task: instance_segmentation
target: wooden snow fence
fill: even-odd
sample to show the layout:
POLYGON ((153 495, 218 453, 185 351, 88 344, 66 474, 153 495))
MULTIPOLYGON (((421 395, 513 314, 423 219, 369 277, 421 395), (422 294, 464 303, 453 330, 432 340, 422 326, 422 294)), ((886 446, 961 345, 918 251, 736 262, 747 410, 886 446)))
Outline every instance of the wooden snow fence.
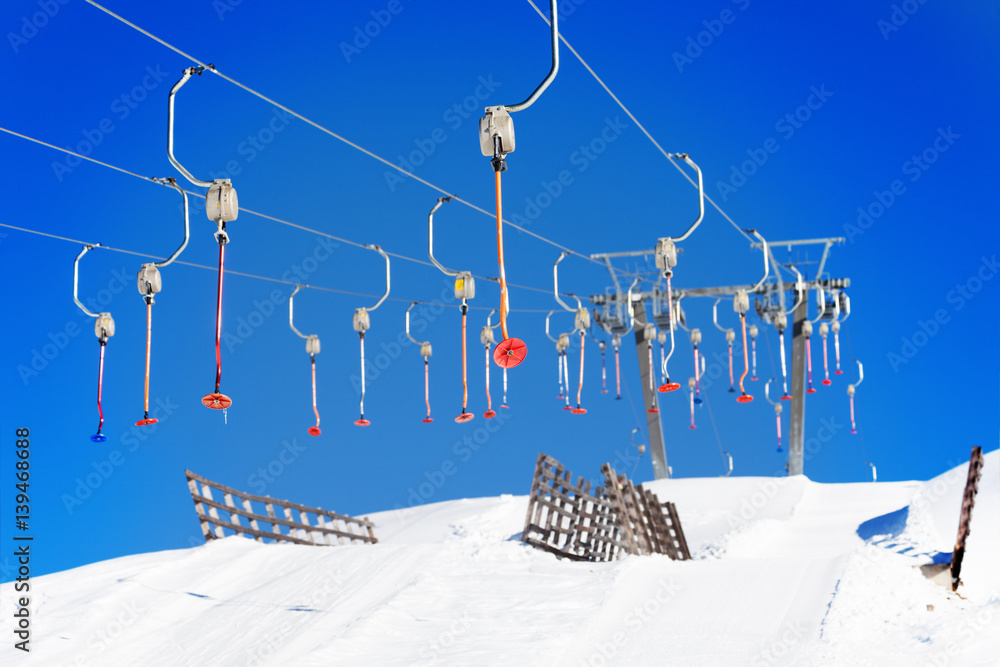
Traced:
POLYGON ((978 446, 973 446, 971 453, 966 485, 963 495, 957 539, 950 566, 951 582, 951 589, 956 592, 961 582, 960 578, 961 568, 964 557, 966 542, 971 529, 971 516, 977 493, 983 465, 982 449, 978 446))
POLYGON ((617 476, 608 464, 602 467, 608 486, 591 489, 591 483, 580 477, 573 483, 573 473, 552 457, 540 453, 537 460, 522 539, 526 543, 568 559, 593 562, 612 561, 624 553, 636 555, 661 552, 676 560, 689 560, 690 556, 676 510, 672 503, 661 504, 653 492, 632 485, 624 476, 617 476))
POLYGON ((522 541, 533 546, 573 560, 597 562, 615 560, 619 546, 613 507, 604 495, 604 488, 598 487, 591 494, 591 483, 580 477, 574 486, 572 482, 573 474, 558 461, 540 452, 537 459, 522 541))
POLYGON ((376 544, 378 540, 374 535, 374 524, 366 518, 360 519, 265 496, 247 494, 209 480, 185 469, 188 484, 206 541, 225 538, 227 529, 238 535, 251 536, 259 542, 270 540, 304 545, 331 546, 358 543, 376 544), (213 496, 213 489, 222 494, 223 502, 217 501, 213 496), (255 510, 254 504, 263 505, 264 513, 255 510), (221 519, 219 510, 228 514, 229 520, 221 519), (293 511, 298 513, 298 521, 294 518, 293 511), (280 509, 280 515, 276 513, 275 507, 280 509))
POLYGON ((671 502, 661 503, 655 494, 640 485, 636 488, 624 474, 618 475, 609 464, 604 464, 601 469, 605 477, 606 494, 616 508, 616 523, 621 535, 621 544, 626 553, 640 555, 656 553, 668 555, 672 560, 691 560, 690 554, 675 505, 671 502))

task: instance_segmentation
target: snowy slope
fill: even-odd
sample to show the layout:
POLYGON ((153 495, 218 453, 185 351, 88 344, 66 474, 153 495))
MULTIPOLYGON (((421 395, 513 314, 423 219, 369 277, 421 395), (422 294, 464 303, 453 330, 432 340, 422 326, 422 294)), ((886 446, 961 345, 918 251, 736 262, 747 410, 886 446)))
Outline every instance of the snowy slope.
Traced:
MULTIPOLYGON (((631 557, 608 565, 564 562, 519 543, 527 498, 510 496, 449 502, 372 515, 381 544, 327 548, 261 544, 235 537, 196 548, 126 557, 42 577, 33 582, 34 635, 29 656, 4 646, 4 665, 400 665, 423 664, 478 665, 691 665, 996 664, 1000 619, 1000 453, 987 454, 963 575, 962 598, 926 580, 915 567, 952 548, 967 465, 927 482, 822 485, 805 479, 746 478, 666 480, 649 485, 662 497, 676 502, 695 560, 679 564, 664 557, 631 557)), ((2 635, 12 637, 12 586, 2 586, 2 635)))

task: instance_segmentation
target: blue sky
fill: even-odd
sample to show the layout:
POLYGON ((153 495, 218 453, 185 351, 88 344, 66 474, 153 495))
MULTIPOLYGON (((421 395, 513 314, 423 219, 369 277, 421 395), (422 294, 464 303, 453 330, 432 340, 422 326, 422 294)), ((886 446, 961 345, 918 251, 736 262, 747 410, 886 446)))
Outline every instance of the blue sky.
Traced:
MULTIPOLYGON (((631 469, 629 434, 643 418, 634 347, 622 348, 627 401, 601 394, 598 348, 588 339, 582 416, 570 416, 556 398, 556 352, 544 335, 544 312, 558 307, 550 294, 511 287, 510 332, 528 342, 528 360, 509 373, 509 409, 486 430, 482 347, 477 334, 500 297, 495 284, 479 280, 469 322, 470 407, 478 417, 467 425, 452 423, 461 406, 460 316, 443 275, 429 266, 393 259, 391 299, 371 315, 368 355, 381 366, 368 380, 367 429, 357 428, 358 344, 351 313, 375 298, 307 289, 296 295, 296 325, 323 341, 316 365, 323 436, 312 438, 308 354, 286 323, 288 285, 229 275, 225 284, 222 388, 235 400, 227 421, 199 403, 214 384, 215 273, 177 264, 162 269, 164 287, 153 309, 151 396, 162 423, 143 431, 131 425, 142 417, 145 307, 134 283, 142 257, 96 249, 81 261, 81 297, 104 301, 118 327, 107 348, 104 405, 108 442, 93 444, 98 346, 91 323, 72 303, 72 264, 80 246, 0 227, 0 269, 9 325, 3 328, 2 478, 13 478, 15 427, 31 428, 31 530, 37 537, 36 574, 116 556, 188 545, 201 539, 183 477, 184 467, 234 487, 354 514, 464 497, 528 492, 535 455, 542 450, 593 480, 606 460, 631 469), (423 424, 423 363, 415 345, 399 345, 408 301, 442 302, 413 320, 434 347, 430 370, 434 424, 423 424)), ((588 1, 564 4, 561 32, 667 151, 689 152, 704 171, 706 190, 738 224, 775 239, 847 236, 826 265, 832 277, 850 277, 853 312, 842 334, 843 353, 866 363, 856 405, 866 453, 884 480, 928 478, 967 458, 971 445, 996 448, 998 392, 996 223, 988 209, 996 174, 1000 9, 984 2, 841 2, 778 7, 750 0, 661 5, 588 1)), ((353 2, 294 10, 272 3, 182 2, 110 5, 126 18, 339 134, 488 211, 492 207, 493 171, 474 138, 483 106, 522 101, 549 70, 548 28, 524 0, 504 2, 489 16, 463 2, 353 2)), ((426 215, 439 194, 211 74, 191 80, 177 98, 177 155, 200 178, 232 177, 242 206, 345 238, 426 260, 426 215)), ((505 215, 526 220, 531 231, 584 254, 652 248, 658 237, 680 233, 694 217, 695 192, 565 48, 558 77, 536 105, 515 115, 518 142, 504 177, 505 215)), ((4 3, 0 125, 62 147, 89 145, 92 157, 147 176, 177 176, 165 154, 167 93, 189 61, 79 0, 4 3)), ((178 193, 1 133, 4 223, 163 257, 178 245, 181 225, 178 193)), ((775 451, 773 413, 758 381, 751 406, 737 405, 722 378, 706 389, 719 438, 706 408, 697 410, 698 430, 689 430, 685 391, 662 399, 668 459, 677 477, 714 476, 724 471, 719 445, 733 454, 736 475, 782 475, 785 457, 775 451)), ((384 265, 375 253, 243 213, 228 227, 227 269, 367 295, 382 293, 384 265)), ((847 374, 808 398, 805 433, 816 440, 805 473, 819 482, 869 480, 860 436, 849 436, 846 386, 856 372, 846 363, 847 374)), ((677 288, 748 283, 760 277, 760 255, 711 207, 702 225, 684 244, 674 283, 677 288)), ((437 214, 435 253, 446 266, 496 276, 495 231, 490 217, 453 202, 437 214)), ((505 249, 509 282, 549 290, 558 248, 508 228, 505 249)), ((602 293, 610 282, 605 269, 572 255, 560 264, 560 287, 578 294, 602 293)), ((209 266, 217 261, 214 226, 193 197, 190 243, 181 260, 209 266)), ((702 328, 705 354, 725 353, 724 336, 711 325, 711 300, 685 303, 689 324, 702 328)), ((681 336, 671 370, 682 383, 693 373, 689 346, 681 336)), ((818 254, 774 249, 778 258, 809 270, 818 254)), ((764 379, 779 371, 760 340, 759 373, 764 379)), ((11 532, 13 492, 5 485, 2 531, 11 532)), ((725 327, 739 324, 728 303, 719 309, 725 327)), ((635 472, 639 481, 653 476, 647 455, 635 472)), ((570 329, 570 315, 554 315, 555 331, 570 329)), ((500 402, 500 373, 493 369, 493 405, 500 402)), ((574 378, 579 358, 576 345, 569 355, 574 378)))

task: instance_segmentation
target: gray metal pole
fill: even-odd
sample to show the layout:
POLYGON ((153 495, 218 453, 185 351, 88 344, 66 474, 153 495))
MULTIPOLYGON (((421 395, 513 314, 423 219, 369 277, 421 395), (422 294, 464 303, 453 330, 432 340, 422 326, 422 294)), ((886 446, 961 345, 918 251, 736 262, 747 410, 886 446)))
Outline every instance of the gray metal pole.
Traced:
POLYGON ((805 374, 806 370, 805 347, 805 338, 802 333, 802 323, 807 319, 808 303, 808 291, 793 313, 792 374, 789 445, 788 476, 803 474, 803 458, 805 403, 805 374))
POLYGON ((655 479, 665 479, 670 477, 665 450, 664 438, 659 413, 648 412, 648 407, 658 400, 656 391, 650 391, 650 371, 648 361, 647 343, 644 338, 644 330, 646 322, 644 300, 638 300, 634 306, 634 332, 636 341, 639 370, 644 400, 642 408, 646 415, 651 457, 655 479))

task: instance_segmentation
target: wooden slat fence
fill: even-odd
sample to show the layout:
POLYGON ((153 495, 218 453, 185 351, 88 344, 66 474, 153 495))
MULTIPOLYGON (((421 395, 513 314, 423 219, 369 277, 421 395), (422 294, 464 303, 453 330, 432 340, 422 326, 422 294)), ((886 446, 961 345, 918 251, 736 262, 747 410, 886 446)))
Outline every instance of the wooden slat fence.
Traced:
POLYGON ((209 480, 188 470, 184 471, 206 541, 227 537, 225 530, 249 536, 261 542, 268 540, 306 545, 329 546, 358 543, 378 543, 374 533, 374 524, 366 518, 360 519, 269 497, 247 494, 209 480), (255 510, 253 503, 264 506, 264 513, 255 510), (214 498, 213 489, 222 496, 222 503, 214 498), (228 520, 219 517, 219 510, 228 514, 228 520), (275 512, 275 507, 281 508, 281 516, 275 512), (293 514, 293 510, 298 513, 298 521, 293 514), (239 500, 238 506, 234 498, 239 500))
POLYGON ((971 515, 977 493, 983 465, 982 449, 978 446, 974 446, 971 453, 966 486, 964 490, 957 538, 951 562, 952 590, 956 592, 960 583, 960 575, 962 563, 964 556, 966 540, 971 530, 971 515))
POLYGON ((605 496, 603 488, 597 487, 591 494, 591 483, 579 477, 574 485, 571 472, 558 461, 540 452, 537 460, 522 540, 531 545, 569 559, 594 562, 615 560, 619 546, 618 532, 615 526, 614 509, 605 496))
POLYGON ((665 554, 675 560, 690 560, 690 554, 674 503, 661 503, 655 493, 641 486, 637 487, 623 474, 619 475, 608 463, 600 468, 605 477, 606 493, 616 507, 615 518, 622 537, 621 541, 623 550, 628 554, 639 555, 654 553, 665 554))

